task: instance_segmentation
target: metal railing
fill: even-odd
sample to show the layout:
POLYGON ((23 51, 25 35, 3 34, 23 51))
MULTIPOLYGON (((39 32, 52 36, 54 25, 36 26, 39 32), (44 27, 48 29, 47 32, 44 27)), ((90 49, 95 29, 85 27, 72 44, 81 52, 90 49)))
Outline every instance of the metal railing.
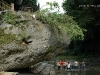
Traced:
POLYGON ((2 0, 0 0, 0 11, 9 10, 11 9, 11 6, 9 4, 2 0))

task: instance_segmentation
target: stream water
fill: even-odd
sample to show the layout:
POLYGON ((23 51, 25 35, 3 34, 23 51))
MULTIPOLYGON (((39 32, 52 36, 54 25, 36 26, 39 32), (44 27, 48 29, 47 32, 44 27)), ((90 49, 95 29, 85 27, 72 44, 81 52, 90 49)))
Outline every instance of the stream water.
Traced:
MULTIPOLYGON (((67 72, 62 71, 61 73, 61 71, 56 74, 57 75, 100 75, 100 72, 87 71, 85 72, 69 72, 65 71, 67 72)), ((40 75, 38 74, 26 73, 20 73, 17 75, 40 75)))
POLYGON ((100 75, 100 72, 89 71, 85 71, 75 72, 70 72, 64 71, 60 71, 56 74, 59 75, 100 75))
MULTIPOLYGON (((57 70, 56 68, 56 75, 100 75, 100 72, 98 71, 71 71, 61 70, 57 70)), ((22 69, 10 70, 12 72, 19 72, 19 74, 17 75, 41 75, 39 74, 34 74, 28 69, 30 68, 26 68, 22 69)))
MULTIPOLYGON (((58 70, 60 71, 56 71, 56 75, 100 75, 100 72, 98 71, 71 71, 70 73, 70 71, 58 70)), ((13 70, 13 72, 19 72, 19 74, 17 75, 41 75, 39 74, 33 74, 33 73, 28 70, 30 69, 18 69, 20 70, 16 69, 18 70, 13 70)))

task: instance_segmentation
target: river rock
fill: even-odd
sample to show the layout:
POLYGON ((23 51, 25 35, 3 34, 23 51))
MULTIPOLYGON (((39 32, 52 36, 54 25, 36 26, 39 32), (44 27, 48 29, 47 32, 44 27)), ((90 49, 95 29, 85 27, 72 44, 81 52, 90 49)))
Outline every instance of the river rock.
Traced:
POLYGON ((31 71, 36 74, 45 75, 55 75, 54 64, 50 63, 48 62, 50 61, 43 61, 45 62, 40 62, 32 66, 31 67, 31 71))
POLYGON ((55 71, 50 71, 50 75, 56 75, 55 71))

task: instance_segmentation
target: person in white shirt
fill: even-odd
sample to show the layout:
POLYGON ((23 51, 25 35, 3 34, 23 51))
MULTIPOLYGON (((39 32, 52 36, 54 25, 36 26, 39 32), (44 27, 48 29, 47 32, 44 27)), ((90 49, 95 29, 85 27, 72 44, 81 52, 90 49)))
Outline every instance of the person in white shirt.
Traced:
POLYGON ((67 65, 67 70, 70 70, 71 72, 71 65, 69 61, 67 65))
POLYGON ((75 69, 78 70, 78 63, 79 62, 75 61, 75 69))

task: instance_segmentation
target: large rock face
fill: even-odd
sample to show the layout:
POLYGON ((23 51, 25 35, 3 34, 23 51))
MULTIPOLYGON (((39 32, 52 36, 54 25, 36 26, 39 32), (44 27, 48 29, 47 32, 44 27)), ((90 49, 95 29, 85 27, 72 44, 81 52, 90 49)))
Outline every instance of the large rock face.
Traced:
MULTIPOLYGON (((47 26, 49 25, 44 24, 37 20, 25 20, 25 17, 24 19, 20 19, 20 22, 25 22, 24 24, 20 23, 20 25, 16 26, 9 24, 5 22, 3 22, 0 26, 0 27, 6 35, 7 34, 13 34, 15 39, 16 36, 17 39, 9 43, 6 43, 0 44, 0 71, 5 70, 9 70, 19 68, 24 68, 35 64, 41 61, 50 59, 51 58, 52 58, 58 54, 63 52, 64 48, 69 44, 69 41, 66 36, 66 40, 64 37, 64 41, 67 43, 60 43, 57 39, 57 37, 53 30, 52 30, 47 26), (22 44, 22 39, 26 38, 27 37, 26 41, 30 43, 26 43, 22 44)), ((17 19, 16 21, 18 21, 17 19)))

